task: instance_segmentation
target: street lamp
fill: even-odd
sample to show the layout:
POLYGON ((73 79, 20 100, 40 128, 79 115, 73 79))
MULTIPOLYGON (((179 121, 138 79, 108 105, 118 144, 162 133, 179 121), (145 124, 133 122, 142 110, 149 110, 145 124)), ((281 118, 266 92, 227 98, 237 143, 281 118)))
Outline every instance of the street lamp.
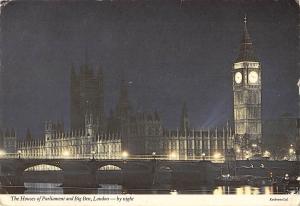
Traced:
POLYGON ((122 159, 125 160, 127 159, 129 155, 127 151, 123 151, 122 154, 122 159))
POLYGON ((95 151, 91 151, 92 156, 92 160, 95 160, 95 151))
POLYGON ((205 159, 206 154, 204 153, 202 153, 201 156, 202 156, 202 160, 206 160, 205 159))
POLYGON ((152 152, 152 155, 153 159, 151 160, 152 164, 152 185, 155 185, 156 183, 156 173, 157 167, 156 169, 157 165, 157 162, 155 158, 156 154, 156 152, 152 152))
POLYGON ((62 155, 65 157, 69 157, 70 156, 70 152, 68 150, 64 150, 66 151, 63 151, 62 155))
POLYGON ((21 157, 21 152, 22 154, 21 150, 19 150, 17 151, 18 155, 18 159, 22 158, 21 157))
POLYGON ((155 161, 156 152, 152 152, 152 156, 155 161))
POLYGON ((6 152, 4 150, 0 150, 0 157, 2 157, 6 155, 6 152))
POLYGON ((221 156, 222 155, 218 152, 216 152, 216 154, 215 152, 213 156, 215 160, 218 160, 221 156))
POLYGON ((169 155, 169 159, 171 160, 175 160, 176 158, 176 153, 175 152, 171 152, 169 155))

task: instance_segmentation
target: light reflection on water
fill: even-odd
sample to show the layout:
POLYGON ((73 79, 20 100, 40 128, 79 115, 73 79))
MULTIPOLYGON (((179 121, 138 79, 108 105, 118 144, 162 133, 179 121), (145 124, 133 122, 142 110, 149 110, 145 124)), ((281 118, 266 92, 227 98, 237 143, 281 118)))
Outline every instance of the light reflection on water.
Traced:
POLYGON ((24 194, 63 194, 63 189, 64 188, 60 187, 61 183, 26 183, 25 181, 24 185, 26 189, 24 192, 24 194))
MULTIPOLYGON (((62 183, 24 183, 24 185, 26 189, 23 194, 64 194, 64 189, 65 188, 61 187, 62 183)), ((95 189, 87 188, 77 188, 81 191, 83 190, 81 189, 86 189, 86 190, 88 194, 92 190, 94 194, 122 194, 122 187, 121 185, 109 184, 108 184, 99 185, 99 188, 95 189)), ((76 188, 70 188, 74 191, 75 191, 77 190, 76 188)))
MULTIPOLYGON (((157 194, 169 194, 173 195, 180 194, 209 194, 218 195, 229 194, 246 195, 269 194, 274 194, 273 187, 269 186, 259 187, 261 188, 249 186, 234 187, 226 186, 220 186, 211 189, 207 188, 203 188, 198 190, 171 190, 167 191, 153 190, 149 189, 134 191, 136 190, 130 190, 130 194, 140 193, 150 194, 148 193, 157 194)), ((64 194, 64 189, 61 185, 61 183, 25 183, 26 190, 25 190, 24 194, 64 194)), ((102 184, 99 188, 95 189, 92 193, 97 194, 120 194, 125 193, 121 185, 109 184, 102 184)), ((91 189, 86 188, 87 191, 91 189)), ((81 191, 80 193, 82 193, 82 189, 81 191)), ((85 188, 80 188, 83 189, 85 188)), ((89 193, 91 192, 86 192, 89 193)))
POLYGON ((223 186, 219 186, 213 190, 213 194, 216 195, 229 194, 246 195, 250 195, 267 194, 274 194, 272 186, 264 186, 259 188, 257 187, 247 186, 235 187, 223 186))
POLYGON ((121 185, 111 184, 100 184, 100 188, 97 189, 97 194, 122 194, 122 187, 121 185))

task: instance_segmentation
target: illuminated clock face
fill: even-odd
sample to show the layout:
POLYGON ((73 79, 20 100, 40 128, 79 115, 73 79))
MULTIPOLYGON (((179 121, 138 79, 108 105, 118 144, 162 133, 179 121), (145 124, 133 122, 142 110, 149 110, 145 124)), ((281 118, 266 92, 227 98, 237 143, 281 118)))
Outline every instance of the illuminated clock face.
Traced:
POLYGON ((241 72, 236 72, 235 75, 235 82, 239 84, 240 83, 242 82, 242 76, 241 72))
POLYGON ((257 83, 258 79, 258 73, 255 71, 251 71, 249 74, 248 79, 249 77, 249 82, 252 83, 257 83))

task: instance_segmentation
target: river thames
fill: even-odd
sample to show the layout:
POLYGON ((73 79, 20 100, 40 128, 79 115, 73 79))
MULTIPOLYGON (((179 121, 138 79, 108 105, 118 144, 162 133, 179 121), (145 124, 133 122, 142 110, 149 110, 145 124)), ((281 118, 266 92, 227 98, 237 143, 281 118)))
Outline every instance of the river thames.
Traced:
POLYGON ((24 185, 25 187, 24 194, 68 194, 72 193, 83 194, 168 194, 172 195, 181 194, 204 194, 221 195, 232 194, 243 195, 274 194, 279 194, 296 193, 293 189, 286 190, 286 189, 274 186, 269 186, 255 187, 246 185, 244 186, 218 186, 206 187, 208 186, 199 187, 196 189, 161 189, 157 188, 145 189, 124 189, 121 185, 111 184, 100 184, 98 188, 84 188, 66 187, 62 187, 60 183, 26 183, 25 181, 24 185))

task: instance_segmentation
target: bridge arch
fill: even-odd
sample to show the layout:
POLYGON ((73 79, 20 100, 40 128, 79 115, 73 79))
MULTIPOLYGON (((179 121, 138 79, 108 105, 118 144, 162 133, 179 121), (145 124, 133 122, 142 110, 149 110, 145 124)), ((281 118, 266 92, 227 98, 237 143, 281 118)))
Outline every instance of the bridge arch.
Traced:
POLYGON ((99 162, 101 163, 97 164, 96 169, 97 171, 114 170, 122 170, 124 169, 124 165, 120 162, 99 162))
POLYGON ((96 170, 98 170, 106 166, 114 166, 120 168, 122 170, 131 170, 135 169, 140 170, 148 170, 152 168, 152 164, 146 163, 137 162, 129 161, 104 161, 106 162, 101 162, 97 163, 96 170))
POLYGON ((111 164, 106 164, 108 165, 103 165, 99 167, 98 166, 98 170, 103 171, 118 171, 123 169, 119 166, 118 166, 111 164))
POLYGON ((22 169, 23 172, 28 171, 63 171, 63 169, 60 164, 57 164, 57 162, 34 162, 36 163, 25 164, 22 169), (43 168, 47 169, 48 166, 49 170, 36 170, 34 169, 39 169, 43 168))
POLYGON ((26 168, 25 170, 24 168, 24 172, 35 171, 62 171, 62 168, 59 167, 55 165, 47 164, 40 164, 32 166, 26 168))
POLYGON ((19 171, 22 176, 24 187, 29 190, 36 190, 34 189, 36 186, 40 187, 44 187, 41 185, 46 184, 50 184, 56 187, 57 187, 62 184, 63 184, 64 178, 64 173, 65 173, 63 169, 60 165, 54 163, 56 163, 57 162, 48 161, 50 162, 44 161, 38 161, 34 162, 31 162, 23 165, 23 166, 20 171, 19 171))

